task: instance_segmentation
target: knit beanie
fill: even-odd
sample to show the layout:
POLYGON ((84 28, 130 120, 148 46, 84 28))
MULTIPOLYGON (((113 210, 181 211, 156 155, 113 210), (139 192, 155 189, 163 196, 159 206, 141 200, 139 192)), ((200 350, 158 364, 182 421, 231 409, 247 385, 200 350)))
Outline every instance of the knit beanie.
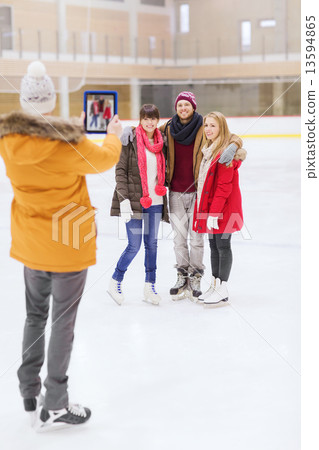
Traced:
POLYGON ((192 92, 188 91, 182 91, 177 97, 175 101, 175 109, 176 111, 178 101, 183 100, 185 100, 191 103, 195 111, 197 106, 195 96, 192 92))
POLYGON ((54 110, 56 103, 56 95, 53 83, 50 77, 46 73, 46 69, 43 63, 39 61, 34 61, 28 65, 27 73, 23 78, 21 82, 20 95, 20 103, 22 107, 26 112, 35 114, 38 113, 43 114, 52 112, 54 110))

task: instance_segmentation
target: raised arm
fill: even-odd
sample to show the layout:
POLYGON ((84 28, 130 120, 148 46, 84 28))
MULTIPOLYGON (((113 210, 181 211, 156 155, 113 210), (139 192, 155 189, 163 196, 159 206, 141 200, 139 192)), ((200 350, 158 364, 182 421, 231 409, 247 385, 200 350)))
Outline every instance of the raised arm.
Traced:
POLYGON ((245 160, 247 155, 247 151, 246 150, 242 148, 243 143, 240 137, 234 134, 232 134, 229 146, 225 149, 220 158, 219 161, 222 164, 226 164, 226 166, 230 165, 233 159, 237 161, 240 160, 240 161, 244 161, 245 160))

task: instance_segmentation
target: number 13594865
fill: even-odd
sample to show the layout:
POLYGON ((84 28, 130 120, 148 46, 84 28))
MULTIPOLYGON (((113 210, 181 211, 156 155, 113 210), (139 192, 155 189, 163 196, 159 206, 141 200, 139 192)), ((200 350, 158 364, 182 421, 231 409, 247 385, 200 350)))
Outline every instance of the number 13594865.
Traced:
POLYGON ((311 73, 315 74, 316 58, 316 54, 315 39, 316 31, 315 16, 306 16, 306 51, 305 55, 306 59, 306 68, 305 73, 311 73))

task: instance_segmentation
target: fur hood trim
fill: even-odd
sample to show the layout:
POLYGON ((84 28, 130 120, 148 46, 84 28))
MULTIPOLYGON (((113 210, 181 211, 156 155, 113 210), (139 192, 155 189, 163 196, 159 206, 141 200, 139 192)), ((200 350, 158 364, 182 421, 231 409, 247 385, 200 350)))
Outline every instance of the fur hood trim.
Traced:
POLYGON ((38 115, 33 115, 22 112, 13 112, 9 114, 0 115, 0 138, 12 134, 16 134, 34 136, 41 138, 66 142, 78 143, 85 137, 85 132, 83 124, 79 118, 73 118, 69 120, 51 116, 47 116, 43 117, 38 115))

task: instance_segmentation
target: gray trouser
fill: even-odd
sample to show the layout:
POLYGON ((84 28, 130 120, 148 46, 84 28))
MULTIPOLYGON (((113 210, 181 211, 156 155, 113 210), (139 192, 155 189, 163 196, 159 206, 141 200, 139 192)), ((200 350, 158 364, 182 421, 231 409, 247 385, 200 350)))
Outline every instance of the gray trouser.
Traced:
POLYGON ((196 197, 196 193, 180 193, 170 191, 169 196, 170 221, 174 232, 174 248, 176 259, 176 266, 178 269, 182 268, 191 273, 198 270, 203 271, 204 267, 203 263, 204 247, 204 235, 193 231, 193 215, 196 197))
POLYGON ((22 398, 31 398, 36 396, 40 393, 41 387, 40 371, 45 357, 45 338, 44 333, 49 313, 50 301, 50 295, 52 295, 52 325, 47 357, 47 376, 44 384, 46 388, 44 407, 51 410, 58 410, 68 406, 67 382, 68 378, 66 374, 69 364, 74 336, 74 329, 78 306, 84 289, 87 275, 87 269, 79 272, 67 272, 63 273, 39 271, 24 267, 26 306, 27 317, 25 323, 23 341, 22 364, 18 371, 19 384, 22 398))

